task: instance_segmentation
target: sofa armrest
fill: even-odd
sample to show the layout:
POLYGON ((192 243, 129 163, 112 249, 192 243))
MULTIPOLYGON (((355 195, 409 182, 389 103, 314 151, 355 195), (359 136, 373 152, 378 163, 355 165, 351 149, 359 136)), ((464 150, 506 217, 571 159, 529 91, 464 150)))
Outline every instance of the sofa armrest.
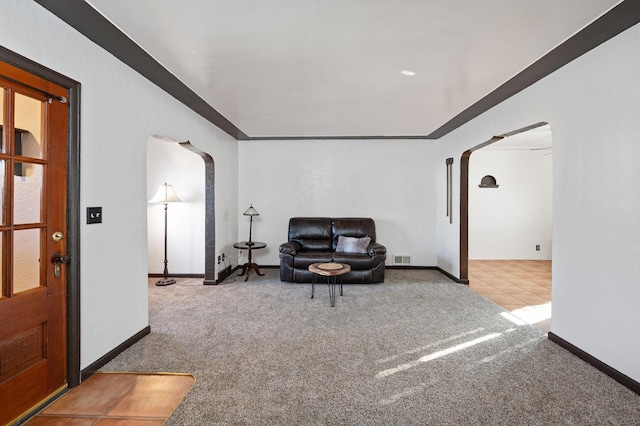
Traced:
POLYGON ((279 246, 279 252, 282 253, 292 255, 296 255, 298 251, 302 248, 300 244, 294 241, 290 241, 285 243, 284 243, 279 246))
POLYGON ((368 245, 367 251, 371 257, 377 255, 382 255, 386 254, 387 250, 385 246, 376 242, 374 242, 368 245))

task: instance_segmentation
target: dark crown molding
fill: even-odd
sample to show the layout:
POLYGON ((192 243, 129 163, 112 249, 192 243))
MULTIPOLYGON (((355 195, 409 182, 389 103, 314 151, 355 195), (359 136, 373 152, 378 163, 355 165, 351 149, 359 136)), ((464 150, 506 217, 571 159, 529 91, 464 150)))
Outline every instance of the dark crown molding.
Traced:
POLYGON ((191 109, 236 139, 243 139, 247 137, 244 133, 201 98, 104 17, 83 0, 35 0, 35 1, 95 43, 100 46, 191 109))
POLYGON ((627 0, 618 5, 528 67, 456 116, 426 137, 430 139, 437 139, 454 130, 557 70, 596 47, 636 24, 640 21, 640 2, 635 0, 627 0))
POLYGON ((248 136, 179 80, 104 17, 83 0, 34 0, 39 4, 154 83, 188 107, 233 137, 237 140, 282 140, 321 139, 438 139, 461 126, 606 41, 634 25, 640 22, 640 2, 635 0, 624 1, 496 89, 454 117, 429 135, 401 136, 343 136, 293 137, 254 137, 248 136))

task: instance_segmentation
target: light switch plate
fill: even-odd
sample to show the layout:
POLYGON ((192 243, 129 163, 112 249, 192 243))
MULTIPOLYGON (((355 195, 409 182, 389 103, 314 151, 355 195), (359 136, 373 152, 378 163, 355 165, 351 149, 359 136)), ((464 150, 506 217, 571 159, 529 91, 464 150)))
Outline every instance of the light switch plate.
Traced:
POLYGON ((103 223, 102 222, 102 207, 87 207, 87 224, 103 223))

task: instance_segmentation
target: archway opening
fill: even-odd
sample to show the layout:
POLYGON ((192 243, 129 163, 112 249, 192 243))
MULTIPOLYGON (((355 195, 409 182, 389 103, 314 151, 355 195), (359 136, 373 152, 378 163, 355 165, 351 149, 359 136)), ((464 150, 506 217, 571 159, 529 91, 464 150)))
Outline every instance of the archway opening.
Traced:
POLYGON ((167 259, 169 276, 189 278, 204 278, 203 284, 216 284, 215 241, 215 167, 213 157, 192 145, 189 141, 181 142, 159 135, 153 135, 148 139, 147 150, 147 188, 150 199, 159 186, 165 183, 172 185, 175 192, 184 202, 169 205, 166 234, 167 244, 166 257, 163 248, 162 205, 148 205, 148 247, 149 277, 163 277, 162 267, 167 259))
POLYGON ((552 204, 552 143, 550 126, 546 123, 538 124, 497 136, 466 151, 462 156, 461 169, 460 279, 473 289, 528 322, 548 331, 551 308, 552 204), (474 161, 470 161, 472 153, 474 161))

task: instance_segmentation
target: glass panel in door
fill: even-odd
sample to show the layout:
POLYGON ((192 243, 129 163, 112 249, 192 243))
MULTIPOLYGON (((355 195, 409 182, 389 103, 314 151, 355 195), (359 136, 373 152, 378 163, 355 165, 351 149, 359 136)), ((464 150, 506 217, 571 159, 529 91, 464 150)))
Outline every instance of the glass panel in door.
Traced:
MULTIPOLYGON (((7 297, 8 290, 7 283, 4 282, 5 278, 4 271, 4 262, 0 261, 0 299, 6 297, 7 297)), ((4 244, 6 232, 0 232, 0 259, 4 259, 4 244)))
MULTIPOLYGON (((0 298, 6 297, 10 291, 9 287, 9 283, 5 282, 4 267, 4 248, 5 232, 0 232, 0 298)), ((5 179, 5 167, 6 163, 5 160, 0 160, 0 225, 5 225, 5 186, 6 188, 5 179)), ((4 137, 4 124, 6 90, 4 88, 0 88, 0 153, 5 153, 7 144, 4 137)))
POLYGON ((36 224, 42 222, 42 196, 44 176, 44 166, 41 164, 22 162, 16 162, 15 165, 19 165, 23 175, 19 176, 14 174, 14 224, 36 224))
POLYGON ((44 103, 40 100, 16 93, 15 98, 14 124, 15 128, 14 149, 14 155, 40 159, 43 158, 43 148, 42 144, 43 120, 44 103))
POLYGON ((40 283, 41 256, 42 252, 41 247, 41 228, 36 229, 16 230, 13 234, 13 252, 14 256, 13 271, 13 292, 14 294, 34 288, 39 287, 40 283))
POLYGON ((0 147, 1 147, 0 151, 1 153, 5 153, 6 151, 5 146, 6 148, 6 144, 3 138, 4 122, 4 115, 5 99, 6 93, 5 95, 6 90, 4 88, 0 88, 0 147))
POLYGON ((6 187, 6 172, 5 174, 6 166, 6 160, 0 160, 0 225, 6 225, 5 217, 5 213, 6 187))

